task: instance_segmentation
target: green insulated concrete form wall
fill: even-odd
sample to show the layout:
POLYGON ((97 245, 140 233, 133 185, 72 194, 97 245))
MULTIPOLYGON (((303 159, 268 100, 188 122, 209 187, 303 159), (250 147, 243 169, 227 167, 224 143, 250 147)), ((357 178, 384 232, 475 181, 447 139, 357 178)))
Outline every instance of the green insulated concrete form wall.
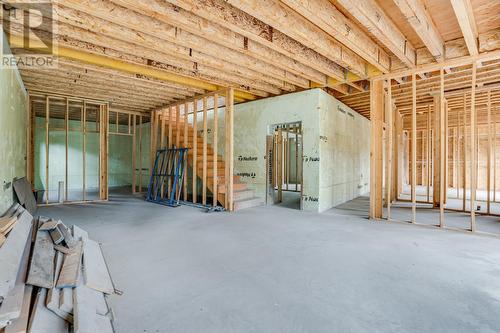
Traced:
MULTIPOLYGON (((0 174, 0 213, 6 210, 13 202, 12 183, 14 178, 24 177, 26 174, 26 158, 27 120, 27 94, 17 69, 7 69, 0 66, 0 155, 1 159, 0 174)), ((4 50, 8 50, 8 46, 4 37, 4 50)))
POLYGON ((236 105, 234 115, 234 173, 239 176, 264 200, 266 192, 266 136, 272 134, 273 125, 298 122, 302 123, 303 143, 303 179, 302 206, 304 210, 321 212, 354 198, 369 191, 370 157, 370 124, 368 120, 320 89, 305 91, 236 105))
POLYGON ((330 208, 369 192, 370 172, 370 121, 354 111, 328 94, 321 92, 319 96, 319 141, 320 151, 319 212, 330 208))
POLYGON ((33 146, 31 150, 33 165, 30 173, 33 180, 34 187, 38 194, 38 203, 51 203, 106 200, 108 196, 108 188, 128 186, 131 192, 145 191, 149 180, 149 163, 150 129, 149 116, 122 112, 116 110, 107 112, 107 103, 69 97, 32 94, 30 101, 32 110, 33 136, 33 146))

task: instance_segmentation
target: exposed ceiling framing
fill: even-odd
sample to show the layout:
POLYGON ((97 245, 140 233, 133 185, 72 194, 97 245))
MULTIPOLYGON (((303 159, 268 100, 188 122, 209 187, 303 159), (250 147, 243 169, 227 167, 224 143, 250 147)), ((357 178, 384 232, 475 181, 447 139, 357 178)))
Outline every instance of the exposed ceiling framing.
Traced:
MULTIPOLYGON (((235 99, 240 102, 319 87, 324 89, 363 115, 369 116, 369 84, 372 77, 416 68, 423 65, 494 51, 500 48, 500 2, 484 0, 180 0, 60 0, 55 7, 57 31, 51 40, 51 26, 45 23, 32 30, 44 43, 54 40, 57 44, 58 69, 31 68, 20 64, 21 75, 28 89, 55 94, 82 96, 108 101, 112 108, 138 112, 146 112, 211 91, 230 86, 235 88, 235 99)), ((9 39, 16 53, 26 52, 15 47, 22 47, 23 20, 21 11, 3 6, 3 17, 10 22, 9 39)), ((425 107, 436 87, 436 73, 431 71, 417 76, 418 107, 425 107)), ((467 88, 470 69, 466 65, 446 70, 446 93, 467 88)), ((477 88, 496 84, 500 81, 499 62, 486 62, 478 67, 477 88)), ((404 100, 411 91, 411 75, 402 75, 391 82, 396 103, 406 110, 404 100)), ((497 94, 492 94, 492 102, 497 103, 497 94)), ((43 6, 39 6, 40 14, 46 14, 43 6)), ((481 102, 481 91, 476 99, 481 102)))

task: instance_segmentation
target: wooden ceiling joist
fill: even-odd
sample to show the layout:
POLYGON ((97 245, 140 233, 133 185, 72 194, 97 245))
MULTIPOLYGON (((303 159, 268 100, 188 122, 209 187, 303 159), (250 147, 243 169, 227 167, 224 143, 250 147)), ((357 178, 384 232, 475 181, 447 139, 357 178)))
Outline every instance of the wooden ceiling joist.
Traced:
MULTIPOLYGON (((478 36, 477 29, 471 4, 469 0, 450 0, 452 5, 459 24, 468 49, 470 54, 470 55, 474 56, 478 54, 477 38, 478 36)), ((497 12, 496 15, 500 15, 497 12)))
MULTIPOLYGON (((272 26, 305 46, 332 60, 337 64, 363 78, 367 76, 366 62, 359 56, 338 42, 322 30, 288 7, 277 0, 256 0, 252 1, 238 0, 227 0, 227 2, 241 10, 255 17, 265 23, 272 26)), ((345 75, 343 69, 339 68, 338 73, 327 74, 336 80, 344 80, 345 75)))
POLYGON ((206 66, 219 70, 244 75, 250 78, 264 81, 286 91, 294 91, 294 84, 306 89, 309 85, 309 81, 287 72, 279 68, 241 54, 231 49, 215 45, 207 40, 185 32, 181 35, 173 33, 165 33, 171 31, 175 31, 175 27, 159 22, 152 24, 146 25, 146 21, 152 21, 147 17, 140 14, 134 14, 136 20, 142 20, 142 25, 138 26, 129 17, 115 16, 114 22, 107 21, 84 12, 61 5, 58 10, 58 18, 60 22, 88 30, 89 26, 100 35, 137 45, 143 47, 143 44, 154 46, 156 51, 167 54, 170 56, 193 62, 195 68, 206 66), (195 50, 196 45, 202 52, 195 50), (200 45, 206 45, 202 49, 200 45), (244 66, 240 65, 244 61, 244 66))
POLYGON ((390 72, 390 56, 380 47, 352 21, 346 17, 328 0, 303 1, 297 0, 280 0, 285 4, 303 16, 308 20, 326 32, 331 36, 366 60, 367 62, 383 72, 390 72))
POLYGON ((431 54, 435 59, 439 61, 444 59, 444 42, 433 22, 432 19, 426 9, 420 1, 410 0, 393 0, 396 6, 400 9, 407 21, 415 31, 431 54))
POLYGON ((341 6, 355 17, 357 21, 361 24, 368 30, 404 64, 411 68, 415 66, 416 62, 416 58, 415 49, 397 27, 374 0, 335 0, 335 3, 341 6))
MULTIPOLYGON (((308 76, 311 81, 325 86, 327 80, 326 75, 338 79, 342 77, 343 73, 341 68, 331 60, 302 45, 282 32, 276 29, 274 25, 269 25, 222 0, 203 1, 199 0, 168 0, 171 4, 179 7, 179 15, 189 17, 189 22, 174 22, 178 24, 182 24, 182 28, 192 31, 191 29, 200 30, 198 26, 208 26, 212 30, 231 35, 235 35, 232 40, 222 41, 220 36, 207 35, 207 39, 212 37, 215 42, 220 42, 239 49, 248 54, 252 54, 273 64, 284 67, 299 75, 306 75, 303 69, 314 69, 315 73, 322 73, 314 77, 308 76), (197 16, 205 20, 200 20, 197 16)), ((200 31, 206 34, 210 31, 200 31)))
MULTIPOLYGON (((296 75, 307 78, 315 82, 323 83, 327 80, 324 74, 308 66, 308 64, 301 64, 282 54, 257 43, 252 43, 241 35, 221 26, 166 2, 154 0, 112 0, 113 4, 109 1, 100 1, 100 6, 105 5, 111 9, 104 11, 100 8, 95 15, 101 15, 112 23, 117 12, 127 7, 126 11, 130 15, 129 19, 137 16, 135 14, 139 13, 148 17, 153 17, 159 21, 173 26, 173 33, 181 33, 183 29, 191 34, 199 36, 219 45, 224 46, 245 54, 250 55, 256 59, 265 60, 268 64, 285 68, 296 75)), ((80 1, 70 0, 71 6, 74 6, 73 2, 77 2, 79 7, 85 7, 87 3, 92 1, 86 0, 80 1)), ((197 47, 202 48, 210 46, 197 43, 197 47)), ((150 25, 151 20, 149 20, 146 26, 150 25)), ((226 57, 222 53, 220 57, 226 57)))
MULTIPOLYGON (((202 89, 210 91, 218 90, 218 86, 213 84, 208 83, 198 79, 195 79, 168 72, 164 70, 145 65, 141 65, 108 57, 66 47, 59 46, 53 50, 55 50, 55 55, 58 56, 75 60, 81 62, 129 72, 137 74, 142 74, 151 77, 157 78, 161 80, 173 82, 188 86, 202 89)), ((8 38, 11 46, 21 48, 24 44, 23 37, 10 35, 8 38)), ((254 95, 244 92, 236 91, 235 94, 238 98, 249 100, 255 99, 254 95)))
MULTIPOLYGON (((497 5, 466 0, 175 0, 63 0, 54 5, 55 32, 43 19, 40 26, 31 29, 41 41, 56 41, 55 57, 59 66, 51 69, 34 68, 20 64, 21 75, 29 89, 44 89, 54 94, 73 94, 108 101, 115 110, 120 107, 139 112, 149 111, 222 89, 234 88, 237 103, 312 88, 322 88, 365 116, 369 114, 370 102, 369 85, 375 80, 390 80, 393 102, 406 114, 413 82, 409 77, 415 78, 417 108, 430 103, 438 81, 437 73, 444 69, 445 92, 450 99, 450 107, 453 111, 459 101, 450 95, 470 86, 471 64, 477 64, 477 101, 483 101, 482 88, 495 86, 500 80, 499 64, 500 54, 500 24, 497 5)), ((43 15, 45 8, 34 3, 24 3, 2 8, 5 19, 10 20, 9 38, 15 55, 20 59, 22 54, 34 54, 29 50, 18 50, 23 45, 25 12, 13 8, 30 8, 37 5, 43 15)), ((492 93, 492 106, 497 104, 497 93, 492 93)))

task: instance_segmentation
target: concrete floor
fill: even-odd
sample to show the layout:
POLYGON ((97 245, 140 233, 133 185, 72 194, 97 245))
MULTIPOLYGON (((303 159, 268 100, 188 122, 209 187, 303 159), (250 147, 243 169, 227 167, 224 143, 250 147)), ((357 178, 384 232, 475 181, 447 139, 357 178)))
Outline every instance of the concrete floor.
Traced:
POLYGON ((117 314, 117 333, 162 332, 441 332, 498 332, 500 327, 500 239, 394 223, 372 222, 363 217, 364 198, 320 215, 276 206, 258 207, 234 213, 205 213, 190 207, 169 208, 144 202, 140 197, 116 196, 108 203, 43 207, 39 214, 60 218, 67 224, 75 224, 87 230, 92 238, 100 241, 117 288, 124 291, 123 296, 111 296, 111 303, 117 314))

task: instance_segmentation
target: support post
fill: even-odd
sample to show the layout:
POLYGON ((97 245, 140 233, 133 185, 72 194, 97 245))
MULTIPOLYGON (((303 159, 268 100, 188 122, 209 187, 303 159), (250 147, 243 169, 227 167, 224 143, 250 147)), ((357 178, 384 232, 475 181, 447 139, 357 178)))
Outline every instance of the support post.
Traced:
POLYGON ((67 97, 65 99, 66 104, 65 117, 65 201, 69 201, 68 192, 69 169, 68 161, 69 153, 69 101, 67 97))
POLYGON ((488 136, 487 157, 487 165, 486 169, 487 175, 487 214, 490 214, 491 206, 491 156, 492 144, 491 121, 491 92, 492 91, 488 90, 487 95, 487 125, 488 127, 487 132, 488 136))
POLYGON ((202 204, 206 206, 207 200, 207 170, 208 172, 207 165, 207 147, 208 149, 207 143, 208 139, 207 116, 207 97, 203 97, 203 135, 202 158, 202 204))
POLYGON ((440 70, 440 96, 439 100, 440 104, 440 111, 439 109, 440 117, 440 143, 440 156, 440 160, 439 164, 440 168, 439 177, 439 184, 440 188, 439 193, 439 204, 440 214, 439 225, 442 229, 445 225, 444 216, 444 205, 446 186, 445 180, 446 176, 446 172, 445 168, 446 164, 445 159, 446 150, 446 146, 445 139, 447 142, 446 134, 445 119, 446 113, 445 109, 444 88, 444 70, 442 67, 440 70))
MULTIPOLYGON (((184 107, 184 148, 188 148, 188 118, 189 104, 185 102, 184 107)), ((186 169, 185 174, 183 180, 183 197, 184 201, 187 201, 188 197, 187 186, 187 169, 186 169)), ((186 168, 187 168, 187 161, 188 156, 186 154, 186 168)))
POLYGON ((427 124, 426 122, 427 128, 426 138, 427 140, 426 168, 427 174, 426 190, 427 198, 427 202, 430 202, 430 194, 431 172, 431 120, 431 107, 432 106, 428 105, 427 110, 427 124))
MULTIPOLYGON (((137 173, 136 166, 136 146, 137 142, 136 137, 137 132, 136 129, 136 123, 137 121, 135 113, 133 116, 133 125, 132 130, 133 134, 132 139, 132 193, 135 194, 136 192, 136 171, 137 173)), ((151 120, 156 119, 156 115, 154 111, 151 120)), ((152 133, 151 139, 153 142, 153 140, 156 136, 152 133)), ((154 124, 151 124, 151 128, 153 131, 154 127, 154 124)), ((154 148, 152 144, 152 149, 154 148)))
POLYGON ((45 191, 46 193, 46 204, 50 203, 49 202, 49 128, 50 108, 49 106, 50 100, 48 96, 46 98, 46 119, 45 124, 46 130, 45 141, 46 165, 46 176, 46 185, 45 191))
POLYGON ((411 138, 412 144, 412 148, 411 167, 412 165, 411 174, 411 189, 412 211, 412 223, 416 223, 416 173, 417 169, 416 164, 417 139, 416 133, 417 131, 416 111, 417 107, 416 100, 416 75, 412 73, 412 140, 411 138))
POLYGON ((462 151, 463 153, 462 177, 463 189, 463 195, 462 202, 463 210, 465 213, 466 209, 467 191, 466 192, 467 182, 466 176, 467 164, 467 148, 466 150, 467 144, 467 118, 466 99, 466 95, 464 92, 462 101, 463 105, 463 129, 462 127, 463 135, 462 151))
POLYGON ((234 128, 234 88, 228 88, 226 95, 226 116, 225 120, 226 130, 226 142, 225 140, 226 148, 226 156, 225 160, 226 164, 226 175, 225 179, 226 185, 226 209, 230 211, 234 211, 233 198, 233 184, 234 162, 233 158, 234 150, 233 134, 234 128))
POLYGON ((377 219, 382 218, 383 204, 382 200, 383 196, 382 184, 383 170, 383 144, 382 140, 383 136, 383 116, 384 106, 383 81, 379 80, 375 80, 371 82, 370 89, 370 108, 371 130, 371 141, 370 164, 370 213, 369 215, 371 219, 377 219))
POLYGON ((470 223, 471 231, 474 232, 476 231, 476 221, 475 214, 476 196, 477 174, 477 139, 476 135, 477 127, 476 108, 475 104, 476 78, 477 66, 476 62, 473 62, 472 67, 472 76, 471 99, 471 103, 470 107, 471 111, 470 121, 471 133, 471 170, 470 174, 471 178, 470 192, 471 190, 470 200, 471 214, 470 212, 471 219, 470 223))
POLYGON ((193 151, 192 176, 192 199, 193 203, 197 203, 197 154, 198 156, 197 145, 197 100, 195 99, 193 103, 193 139, 192 143, 193 151))
POLYGON ((213 179, 212 183, 213 183, 212 189, 213 199, 213 207, 217 207, 218 197, 218 140, 218 105, 219 99, 218 94, 215 94, 213 98, 214 98, 214 106, 213 110, 214 114, 213 119, 213 136, 212 140, 213 150, 213 179))
POLYGON ((391 78, 387 82, 387 98, 385 106, 386 118, 386 126, 388 142, 387 141, 386 150, 387 155, 386 158, 387 167, 386 174, 386 192, 387 214, 387 219, 390 220, 391 218, 391 198, 392 184, 391 186, 393 155, 392 157, 393 135, 393 112, 392 93, 391 78))

